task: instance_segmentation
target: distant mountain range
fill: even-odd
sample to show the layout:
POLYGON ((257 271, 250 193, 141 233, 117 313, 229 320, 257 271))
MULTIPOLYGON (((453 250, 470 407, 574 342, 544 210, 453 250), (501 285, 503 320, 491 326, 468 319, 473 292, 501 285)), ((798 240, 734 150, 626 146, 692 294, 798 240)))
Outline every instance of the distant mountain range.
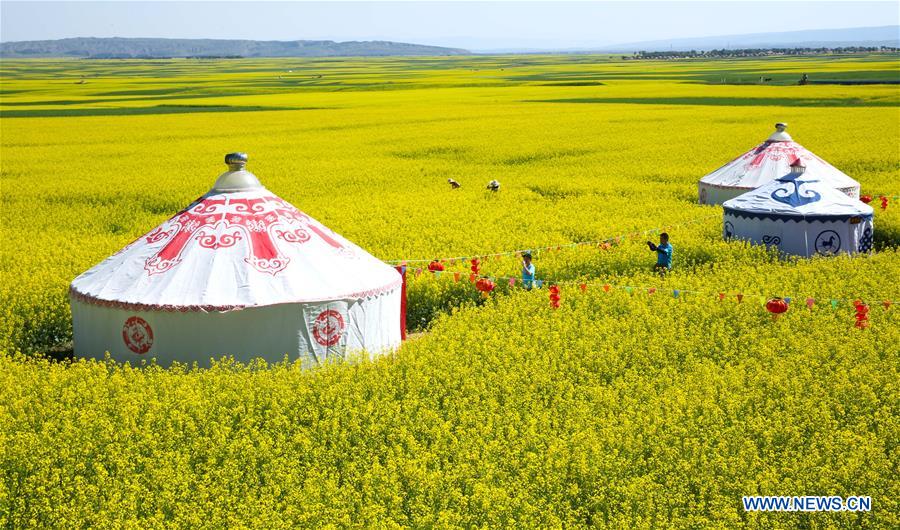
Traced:
POLYGON ((849 47, 853 46, 874 47, 882 46, 893 47, 900 47, 900 25, 891 26, 794 31, 786 32, 749 34, 647 41, 606 46, 594 49, 595 51, 616 52, 688 50, 706 51, 716 49, 759 48, 792 48, 849 47))
POLYGON ((245 40, 137 38, 66 38, 68 39, 10 42, 0 43, 0 57, 9 58, 65 57, 86 58, 137 58, 160 57, 295 57, 364 56, 420 56, 465 55, 471 52, 461 49, 384 41, 353 41, 345 42, 302 40, 294 41, 267 41, 245 40))
MULTIPOLYGON (((355 41, 341 42, 317 40, 276 41, 197 39, 129 38, 66 38, 68 39, 10 42, 0 43, 0 58, 52 57, 104 58, 191 57, 310 57, 347 56, 422 56, 465 55, 474 53, 466 49, 385 41, 355 41)), ((900 47, 900 25, 890 26, 813 30, 657 40, 612 45, 584 46, 567 48, 519 47, 476 50, 476 53, 629 53, 639 51, 705 51, 717 49, 761 48, 879 47, 900 47)))

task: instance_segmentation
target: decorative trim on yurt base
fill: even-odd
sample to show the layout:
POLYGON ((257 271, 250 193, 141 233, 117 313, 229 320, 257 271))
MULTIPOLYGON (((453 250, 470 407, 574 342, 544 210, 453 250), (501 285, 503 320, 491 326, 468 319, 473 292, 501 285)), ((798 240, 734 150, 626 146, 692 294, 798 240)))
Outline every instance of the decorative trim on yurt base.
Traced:
POLYGON ((861 222, 873 219, 873 214, 833 214, 811 215, 793 215, 758 212, 751 212, 725 207, 724 210, 725 215, 730 215, 738 218, 751 219, 768 219, 789 222, 791 221, 796 222, 846 222, 854 218, 858 218, 861 222))
POLYGON ((70 285, 69 293, 70 297, 85 303, 105 307, 135 311, 197 312, 226 312, 258 307, 265 307, 273 305, 312 303, 339 300, 373 298, 392 292, 401 287, 403 280, 399 278, 386 286, 341 296, 330 297, 326 299, 307 299, 280 301, 274 304, 258 305, 178 305, 144 304, 120 301, 104 300, 78 291, 70 285))

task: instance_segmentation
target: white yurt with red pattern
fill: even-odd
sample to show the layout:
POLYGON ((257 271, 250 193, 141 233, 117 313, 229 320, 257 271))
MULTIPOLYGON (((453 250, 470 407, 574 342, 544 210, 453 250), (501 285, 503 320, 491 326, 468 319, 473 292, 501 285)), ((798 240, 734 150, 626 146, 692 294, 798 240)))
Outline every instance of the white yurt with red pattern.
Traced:
POLYGON ((242 152, 225 156, 230 169, 220 176, 211 190, 173 217, 75 279, 70 286, 76 356, 103 358, 106 352, 120 362, 154 358, 164 366, 175 361, 208 365, 210 358, 231 355, 243 362, 259 357, 271 362, 283 360, 285 356, 313 364, 344 357, 350 351, 365 351, 372 355, 395 349, 401 343, 401 274, 264 188, 253 174, 245 169, 247 158, 242 152))
POLYGON ((769 183, 789 173, 791 163, 799 158, 810 173, 815 173, 822 183, 838 190, 855 199, 859 198, 860 184, 856 181, 794 141, 786 131, 787 123, 777 123, 775 132, 762 143, 702 178, 699 182, 698 187, 700 204, 718 205, 749 191, 769 183))

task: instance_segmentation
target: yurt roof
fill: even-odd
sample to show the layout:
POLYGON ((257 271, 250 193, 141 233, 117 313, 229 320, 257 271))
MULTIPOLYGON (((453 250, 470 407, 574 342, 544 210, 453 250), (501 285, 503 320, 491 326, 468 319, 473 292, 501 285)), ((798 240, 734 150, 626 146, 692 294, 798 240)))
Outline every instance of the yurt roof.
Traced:
POLYGON ((709 185, 725 187, 756 188, 788 173, 790 162, 799 158, 809 170, 815 173, 820 180, 835 188, 849 188, 860 187, 858 182, 794 141, 786 131, 787 123, 776 123, 776 130, 762 143, 712 172, 702 178, 701 182, 709 185))
POLYGON ((849 219, 853 217, 867 218, 873 216, 873 209, 864 203, 837 190, 808 167, 794 163, 785 174, 769 183, 727 201, 723 205, 725 212, 738 217, 797 221, 828 220, 832 221, 849 219))
POLYGON ((401 278, 397 271, 269 191, 245 167, 247 159, 243 153, 233 153, 225 157, 230 169, 219 177, 212 189, 168 220, 76 278, 71 285, 71 294, 91 303, 149 309, 223 311, 258 306, 366 298, 392 291, 400 286, 401 278))

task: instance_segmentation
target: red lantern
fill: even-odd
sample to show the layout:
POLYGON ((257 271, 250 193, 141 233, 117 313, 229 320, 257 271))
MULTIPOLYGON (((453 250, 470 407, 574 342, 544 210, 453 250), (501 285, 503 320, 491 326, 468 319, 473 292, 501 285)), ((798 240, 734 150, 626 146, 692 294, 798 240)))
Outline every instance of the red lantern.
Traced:
POLYGON ((494 290, 496 286, 490 279, 485 278, 477 279, 476 285, 476 289, 484 293, 488 293, 494 290))
POLYGON ((774 298, 769 300, 768 300, 765 307, 773 316, 773 320, 778 318, 781 314, 787 312, 789 307, 787 302, 780 298, 774 298))
POLYGON ((471 265, 470 270, 471 268, 472 273, 476 274, 479 272, 480 268, 480 262, 478 258, 473 258, 471 261, 471 265))
POLYGON ((868 322, 869 318, 868 317, 869 307, 865 304, 859 300, 855 300, 854 305, 856 310, 856 314, 855 316, 856 320, 855 327, 862 329, 868 327, 869 323, 868 322))
POLYGON ((881 208, 882 210, 886 210, 888 206, 888 202, 889 200, 887 196, 882 196, 880 197, 881 203, 881 208))
POLYGON ((868 204, 873 200, 872 196, 868 195, 865 195, 860 197, 860 201, 866 204, 868 204))
POLYGON ((431 262, 430 262, 428 266, 428 270, 432 272, 440 271, 444 271, 445 269, 444 265, 438 260, 436 259, 431 262))
POLYGON ((560 304, 560 290, 557 285, 553 285, 549 287, 549 296, 551 307, 555 308, 559 308, 560 304))

